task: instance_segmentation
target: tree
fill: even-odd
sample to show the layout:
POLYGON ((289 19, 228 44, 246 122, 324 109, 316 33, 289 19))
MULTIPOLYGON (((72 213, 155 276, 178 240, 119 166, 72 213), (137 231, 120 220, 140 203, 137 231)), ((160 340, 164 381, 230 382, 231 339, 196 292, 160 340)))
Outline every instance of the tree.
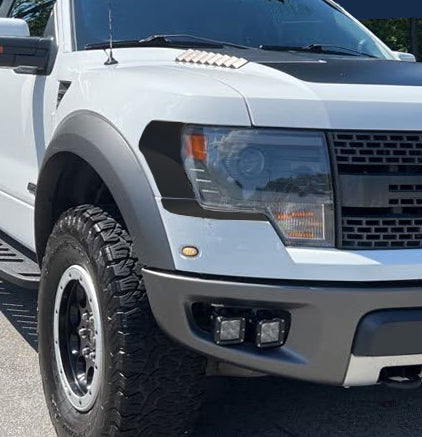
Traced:
POLYGON ((374 19, 368 20, 363 20, 363 23, 381 39, 393 50, 405 52, 410 52, 419 55, 421 54, 422 42, 422 20, 418 19, 410 19, 402 18, 400 19, 386 19, 378 20, 374 19))

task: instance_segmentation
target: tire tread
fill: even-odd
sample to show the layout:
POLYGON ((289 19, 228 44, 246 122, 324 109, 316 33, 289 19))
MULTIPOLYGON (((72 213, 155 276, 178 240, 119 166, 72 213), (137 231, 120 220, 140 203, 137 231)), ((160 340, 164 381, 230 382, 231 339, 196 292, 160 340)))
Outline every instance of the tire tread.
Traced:
MULTIPOLYGON (((102 278, 106 312, 104 324, 110 338, 111 349, 107 352, 111 361, 113 370, 110 381, 111 389, 115 394, 104 407, 106 421, 99 436, 130 437, 135 436, 150 437, 187 435, 192 431, 201 403, 206 362, 205 358, 187 350, 172 341, 159 329, 151 311, 141 272, 141 267, 134 252, 131 237, 121 225, 100 208, 90 205, 83 205, 66 211, 57 222, 48 244, 61 236, 67 234, 84 241, 88 251, 93 257, 98 270, 98 276, 102 278)), ((53 256, 53 252, 47 247, 44 263, 49 264, 49 256, 53 256)))

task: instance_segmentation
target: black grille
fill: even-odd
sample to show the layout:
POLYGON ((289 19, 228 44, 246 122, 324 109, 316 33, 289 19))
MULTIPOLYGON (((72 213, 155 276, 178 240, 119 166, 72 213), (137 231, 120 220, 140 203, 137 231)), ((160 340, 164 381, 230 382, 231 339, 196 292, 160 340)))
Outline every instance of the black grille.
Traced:
POLYGON ((334 162, 337 168, 339 196, 342 203, 338 209, 340 226, 339 247, 346 249, 401 249, 422 248, 422 133, 380 132, 344 132, 329 132, 328 137, 333 153, 334 162), (357 188, 350 191, 350 186, 357 188))
POLYGON ((367 133, 340 132, 336 133, 331 133, 331 142, 334 148, 338 166, 374 166, 393 167, 393 171, 398 166, 422 166, 422 134, 378 133, 367 133))
POLYGON ((422 185, 418 184, 401 184, 399 185, 389 185, 388 202, 390 206, 422 206, 422 185))
POLYGON ((384 217, 343 217, 342 222, 343 247, 353 249, 372 249, 413 248, 422 248, 422 218, 384 217))
POLYGON ((401 185, 389 185, 389 191, 391 192, 410 193, 421 193, 422 191, 422 185, 403 184, 401 185))

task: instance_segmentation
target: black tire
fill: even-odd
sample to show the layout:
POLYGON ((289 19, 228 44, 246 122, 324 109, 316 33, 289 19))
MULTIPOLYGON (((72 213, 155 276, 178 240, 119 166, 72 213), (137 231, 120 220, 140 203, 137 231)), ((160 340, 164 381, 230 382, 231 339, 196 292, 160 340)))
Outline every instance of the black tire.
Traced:
POLYGON ((141 274, 141 269, 133 252, 131 238, 121 225, 98 207, 85 205, 66 211, 58 221, 49 239, 42 270, 39 294, 39 359, 45 396, 52 421, 59 436, 85 437, 108 436, 175 436, 188 434, 192 431, 200 407, 205 376, 206 359, 179 346, 162 333, 155 321, 149 305, 141 274), (101 385, 95 403, 89 411, 81 412, 74 408, 67 397, 60 379, 55 355, 53 334, 53 315, 57 288, 63 274, 71 265, 79 265, 91 274, 95 285, 103 324, 104 362, 101 385))

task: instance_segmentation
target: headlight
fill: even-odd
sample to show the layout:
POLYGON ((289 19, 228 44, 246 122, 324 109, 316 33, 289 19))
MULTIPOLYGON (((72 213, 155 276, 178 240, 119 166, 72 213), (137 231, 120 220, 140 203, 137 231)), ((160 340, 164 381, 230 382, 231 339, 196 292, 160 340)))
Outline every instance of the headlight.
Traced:
POLYGON ((265 213, 277 227, 286 245, 334 247, 334 235, 333 194, 327 145, 323 133, 286 131, 271 129, 261 129, 239 128, 235 129, 187 126, 183 133, 182 160, 198 200, 204 208, 227 210, 238 210, 265 213))

